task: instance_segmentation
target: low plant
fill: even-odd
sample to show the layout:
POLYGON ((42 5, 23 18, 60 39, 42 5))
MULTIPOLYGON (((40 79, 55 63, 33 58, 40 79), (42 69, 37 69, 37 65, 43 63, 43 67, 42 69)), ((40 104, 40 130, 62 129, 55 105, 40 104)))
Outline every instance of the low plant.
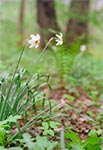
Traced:
POLYGON ((10 131, 13 125, 17 124, 17 120, 22 118, 20 117, 22 116, 15 115, 17 116, 9 116, 6 120, 2 121, 0 121, 0 145, 5 147, 6 146, 10 144, 13 138, 12 136, 11 138, 10 131))
POLYGON ((36 148, 36 150, 45 150, 45 149, 49 150, 53 150, 58 144, 58 142, 52 142, 47 139, 47 137, 43 136, 35 136, 37 137, 33 139, 32 137, 31 139, 31 136, 29 134, 25 133, 24 132, 23 137, 25 143, 25 147, 28 147, 29 149, 30 150, 34 150, 32 149, 36 148), (35 140, 35 142, 32 141, 35 140))
POLYGON ((89 133, 89 136, 83 141, 81 141, 80 137, 74 132, 73 131, 69 129, 67 132, 66 134, 65 132, 65 138, 69 140, 67 144, 66 145, 67 148, 71 150, 93 150, 91 149, 96 150, 101 150, 103 147, 102 146, 103 138, 98 136, 97 135, 95 131, 95 133, 93 132, 92 131, 90 135, 89 133))
POLYGON ((50 121, 48 122, 42 122, 42 125, 43 135, 49 135, 54 136, 55 134, 54 128, 55 129, 57 129, 60 124, 59 122, 50 121))
POLYGON ((15 141, 12 141, 13 144, 17 144, 15 143, 19 142, 18 146, 10 146, 10 148, 5 148, 4 146, 0 146, 0 150, 24 150, 22 149, 34 150, 36 147, 36 150, 43 150, 47 149, 48 150, 52 150, 56 147, 58 146, 58 142, 56 142, 48 140, 48 138, 44 136, 39 136, 39 135, 35 137, 36 138, 30 136, 28 133, 24 133, 22 136, 22 138, 14 140, 15 141))
POLYGON ((25 75, 24 74, 24 70, 20 70, 19 72, 15 74, 15 76, 11 82, 12 83, 10 83, 9 76, 8 78, 2 77, 0 83, 1 94, 0 105, 0 120, 3 120, 7 118, 11 115, 21 115, 25 114, 24 117, 26 114, 25 112, 32 107, 36 113, 36 105, 37 101, 35 101, 36 97, 41 93, 40 90, 43 86, 45 86, 49 84, 48 79, 48 77, 42 75, 34 74, 31 81, 28 84, 27 82, 25 83, 24 79, 25 75))

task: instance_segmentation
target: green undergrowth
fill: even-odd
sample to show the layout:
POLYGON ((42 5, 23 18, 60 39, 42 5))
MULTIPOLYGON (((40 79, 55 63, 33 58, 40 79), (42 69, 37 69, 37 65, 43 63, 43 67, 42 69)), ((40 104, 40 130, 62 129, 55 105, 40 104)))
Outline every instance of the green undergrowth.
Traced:
POLYGON ((101 59, 95 58, 92 54, 88 53, 83 55, 82 56, 82 57, 77 58, 75 63, 74 66, 71 79, 73 82, 79 86, 83 86, 82 87, 86 92, 89 97, 93 100, 103 100, 103 96, 102 92, 103 86, 103 67, 102 63, 103 65, 103 60, 101 59), (79 62, 78 60, 79 58, 79 62))
MULTIPOLYGON (((64 129, 61 122, 58 118, 65 116, 64 112, 60 111, 61 105, 56 102, 48 100, 44 93, 42 93, 42 88, 46 86, 51 89, 49 82, 49 75, 41 75, 47 73, 47 69, 51 75, 52 81, 58 85, 59 81, 58 70, 56 65, 56 61, 49 51, 47 51, 39 63, 39 67, 35 70, 30 68, 34 75, 30 76, 30 70, 26 73, 25 70, 15 71, 13 78, 7 74, 2 74, 0 83, 1 93, 0 108, 1 106, 0 113, 0 140, 1 150, 5 149, 12 150, 20 150, 24 149, 33 150, 35 146, 37 149, 35 150, 42 150, 49 149, 53 150, 54 148, 64 150, 64 149, 69 150, 69 149, 73 150, 77 149, 78 150, 103 150, 103 142, 102 131, 101 122, 103 115, 102 110, 98 115, 94 123, 94 127, 96 126, 97 130, 91 130, 88 136, 85 140, 81 140, 79 136, 76 133, 69 129, 64 129), (37 125, 41 133, 33 136, 28 133, 32 130, 32 125, 36 131, 37 125), (55 66, 49 66, 50 60, 55 66), (19 126, 21 121, 25 126, 19 126), (39 74, 34 74, 38 69, 39 74), (51 67, 54 67, 53 73, 51 67), (16 130, 13 134, 14 127, 16 130), (45 61, 45 55, 47 59, 45 61), (100 124, 96 123, 100 121, 100 124), (54 73, 56 74, 54 78, 54 73), (30 80, 27 79, 30 78, 30 80)), ((70 73, 66 71, 66 75, 68 73, 68 77, 66 80, 66 87, 69 90, 77 89, 74 87, 81 86, 86 91, 88 95, 93 101, 98 100, 102 100, 102 74, 102 60, 96 59, 91 54, 87 52, 83 53, 80 52, 75 59, 70 73)), ((74 100, 70 95, 65 95, 69 100, 73 102, 74 100)), ((93 120, 92 117, 92 112, 88 111, 89 119, 93 120)), ((20 65, 23 66, 23 60, 20 65)), ((72 107, 70 105, 69 109, 72 107)), ((25 55, 27 51, 26 49, 25 55)))
MULTIPOLYGON (((67 72, 69 68, 66 68, 66 70, 62 70, 62 66, 59 65, 64 61, 60 59, 58 63, 59 63, 57 66, 57 61, 54 56, 55 54, 56 56, 55 52, 54 55, 50 52, 49 51, 44 54, 43 58, 41 58, 40 62, 37 67, 35 71, 34 66, 35 60, 36 62, 38 55, 39 57, 39 52, 38 52, 34 50, 29 50, 27 49, 24 53, 24 55, 21 61, 21 64, 20 64, 22 68, 26 68, 26 69, 28 72, 28 74, 31 74, 32 70, 34 69, 34 73, 37 72, 41 74, 50 74, 51 78, 51 80, 55 81, 53 83, 58 85, 59 79, 58 77, 61 76, 58 74, 60 71, 61 75, 63 75, 63 71, 66 71, 66 86, 67 88, 75 86, 82 86, 82 87, 87 93, 91 99, 96 100, 102 100, 103 98, 102 90, 103 88, 103 64, 103 60, 95 57, 95 56, 90 53, 80 53, 76 58, 73 67, 72 72, 67 72), (54 77, 56 74, 57 78, 54 77), (58 73, 58 69, 60 69, 60 70, 58 73), (57 67, 60 66, 60 68, 57 67), (48 73, 47 71, 48 69, 48 73)), ((2 74, 4 74, 8 73, 7 71, 6 73, 7 68, 8 70, 10 74, 12 72, 15 67, 15 63, 13 62, 17 59, 18 53, 17 51, 13 56, 7 57, 7 60, 6 58, 4 63, 2 59, 1 60, 0 67, 2 72, 0 73, 2 74)), ((65 64, 67 60, 67 65, 65 66, 68 66, 68 60, 65 59, 65 64)), ((58 58, 60 54, 57 54, 57 56, 58 58)), ((66 56, 69 60, 69 54, 68 57, 66 56)))
MULTIPOLYGON (((42 129, 46 131, 48 128, 49 127, 48 133, 51 135, 47 136, 42 135, 32 136, 28 132, 24 133, 20 133, 20 129, 19 132, 16 127, 16 134, 19 134, 19 136, 15 135, 17 136, 13 135, 11 137, 12 126, 16 124, 17 122, 21 117, 21 116, 16 115, 18 116, 9 116, 6 120, 2 121, 0 121, 0 150, 21 150, 25 149, 30 150, 35 150, 36 147, 36 150, 46 150, 44 149, 51 150, 55 149, 60 150, 92 150, 90 149, 97 150, 103 150, 103 134, 102 130, 92 130, 90 131, 88 136, 85 140, 81 140, 77 133, 68 128, 64 130, 64 128, 58 128, 59 123, 57 121, 53 122, 54 121, 44 122, 42 124, 42 129), (56 131, 54 130, 58 130, 60 134, 56 133, 56 131), (53 132, 54 134, 50 134, 53 132), (49 123, 50 127, 48 125, 49 123), (50 132, 51 130, 52 132, 50 132), (55 136, 53 135, 55 134, 55 136), (53 139, 54 137, 54 141, 53 139)), ((44 132, 43 133, 44 135, 44 132)))

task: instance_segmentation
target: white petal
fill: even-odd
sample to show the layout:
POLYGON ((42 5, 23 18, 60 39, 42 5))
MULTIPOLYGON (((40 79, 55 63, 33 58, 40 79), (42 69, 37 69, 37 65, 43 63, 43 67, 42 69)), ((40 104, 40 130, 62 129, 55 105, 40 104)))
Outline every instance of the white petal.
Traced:
POLYGON ((63 37, 63 35, 60 31, 60 37, 63 37))
POLYGON ((34 46, 36 45, 32 44, 28 47, 31 48, 36 47, 34 46))
POLYGON ((58 39, 55 40, 58 44, 59 40, 58 39))
POLYGON ((61 45, 61 43, 59 42, 57 42, 56 45, 61 45))
POLYGON ((60 43, 56 43, 57 47, 59 44, 60 43))
POLYGON ((63 36, 63 34, 61 33, 57 34, 56 33, 57 38, 61 39, 63 36))
POLYGON ((39 44, 37 44, 36 43, 35 48, 38 48, 39 46, 39 44))
POLYGON ((27 43, 32 44, 33 43, 33 39, 27 41, 29 42, 27 43))
POLYGON ((40 35, 38 34, 35 35, 31 34, 30 36, 34 41, 39 40, 40 40, 40 35))
POLYGON ((61 38, 60 37, 57 33, 56 36, 57 38, 61 38))
POLYGON ((32 39, 36 37, 34 36, 36 35, 32 34, 30 36, 32 39))
POLYGON ((38 34, 36 34, 36 39, 39 40, 40 40, 40 35, 38 34))
POLYGON ((62 45, 63 44, 63 40, 61 39, 56 39, 57 44, 55 45, 62 45))

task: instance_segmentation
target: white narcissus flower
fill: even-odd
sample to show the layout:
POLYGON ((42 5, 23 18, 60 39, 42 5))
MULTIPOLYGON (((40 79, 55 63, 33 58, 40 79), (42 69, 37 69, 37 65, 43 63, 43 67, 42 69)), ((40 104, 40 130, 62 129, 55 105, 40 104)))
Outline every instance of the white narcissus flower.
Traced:
POLYGON ((62 45, 63 43, 63 34, 61 33, 57 34, 56 35, 55 42, 56 40, 56 45, 62 45))
POLYGON ((29 45, 30 44, 29 48, 34 48, 32 47, 38 48, 39 47, 40 39, 40 35, 38 34, 34 35, 32 34, 30 35, 31 39, 29 40, 28 41, 29 45))
POLYGON ((83 52, 85 52, 87 48, 86 45, 81 45, 80 47, 80 51, 83 52))

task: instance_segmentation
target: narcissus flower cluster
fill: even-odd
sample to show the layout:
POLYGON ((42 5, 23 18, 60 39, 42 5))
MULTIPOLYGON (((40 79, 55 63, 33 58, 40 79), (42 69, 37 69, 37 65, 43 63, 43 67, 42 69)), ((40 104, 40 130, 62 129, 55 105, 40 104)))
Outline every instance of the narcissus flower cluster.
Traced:
MULTIPOLYGON (((40 35, 39 34, 33 35, 35 34, 31 34, 30 37, 31 39, 28 40, 29 45, 30 44, 29 48, 38 48, 40 43, 40 35)), ((55 35, 57 36, 54 38, 56 42, 56 45, 62 45, 63 43, 63 35, 64 34, 60 33, 55 35)))

